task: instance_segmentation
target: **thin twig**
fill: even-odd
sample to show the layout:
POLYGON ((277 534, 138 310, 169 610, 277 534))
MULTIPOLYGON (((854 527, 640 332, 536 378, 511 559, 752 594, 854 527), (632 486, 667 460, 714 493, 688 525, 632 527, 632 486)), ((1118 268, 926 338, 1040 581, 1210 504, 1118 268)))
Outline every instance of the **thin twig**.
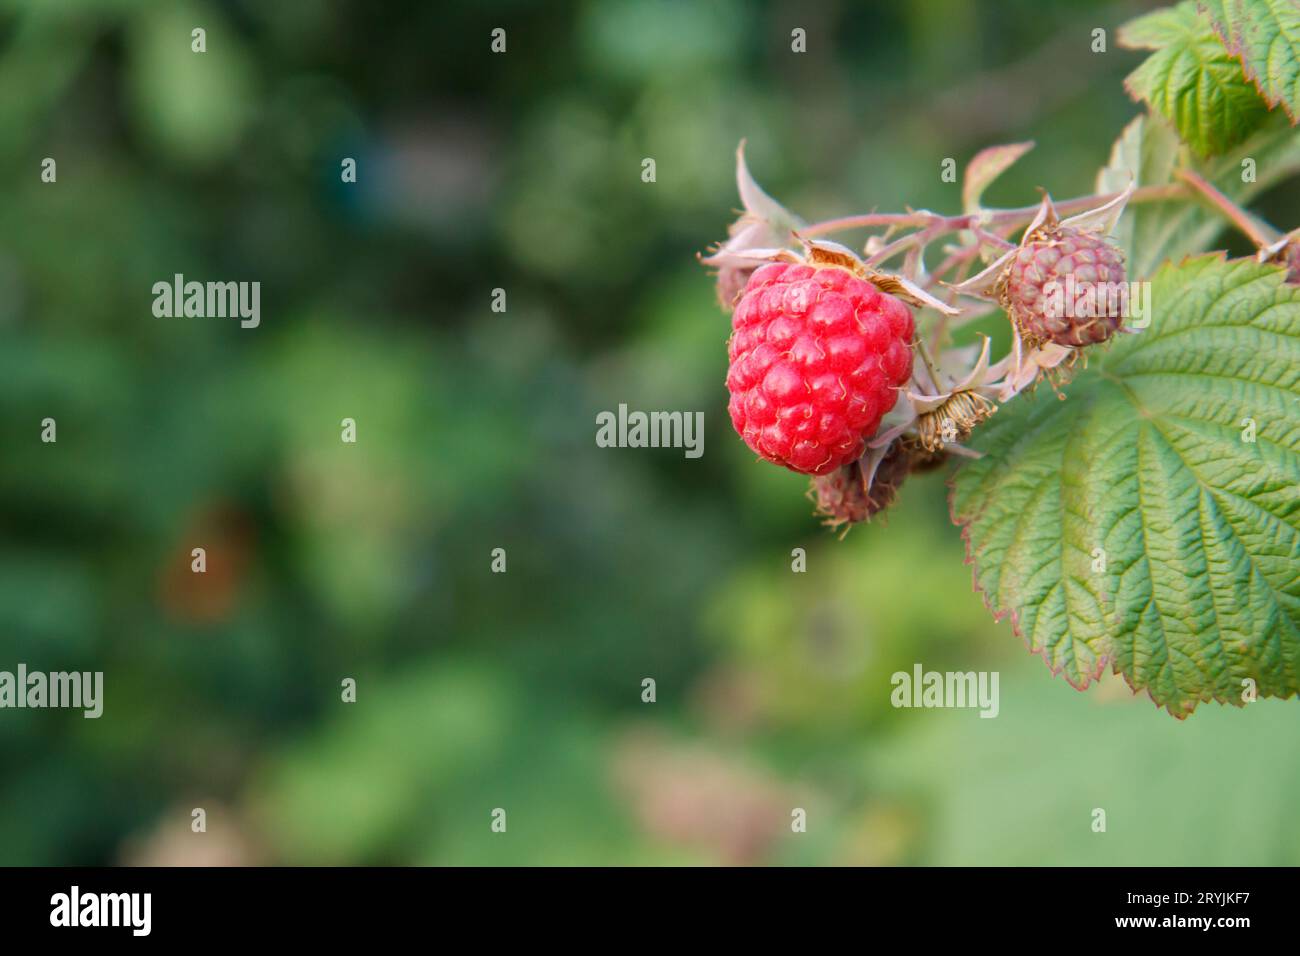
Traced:
POLYGON ((1227 219, 1259 248, 1270 245, 1280 237, 1280 233, 1268 224, 1254 217, 1236 204, 1218 189, 1194 171, 1186 169, 1178 169, 1176 175, 1191 186, 1217 211, 1227 219))
POLYGON ((938 373, 923 339, 918 337, 916 343, 917 349, 931 379, 934 390, 933 394, 938 395, 943 393, 944 387, 938 373))
MULTIPOLYGON (((933 236, 979 227, 1012 228, 1029 223, 1041 208, 1036 205, 1013 209, 995 210, 948 217, 924 210, 901 213, 874 213, 833 219, 811 224, 798 231, 800 235, 809 238, 852 229, 882 226, 923 228, 934 231, 933 236)), ((1187 198, 1188 188, 1181 184, 1140 187, 1130 196, 1129 203, 1151 202, 1187 198)), ((1116 192, 1072 198, 1055 204, 1058 212, 1065 214, 1083 211, 1116 199, 1121 194, 1116 192)))

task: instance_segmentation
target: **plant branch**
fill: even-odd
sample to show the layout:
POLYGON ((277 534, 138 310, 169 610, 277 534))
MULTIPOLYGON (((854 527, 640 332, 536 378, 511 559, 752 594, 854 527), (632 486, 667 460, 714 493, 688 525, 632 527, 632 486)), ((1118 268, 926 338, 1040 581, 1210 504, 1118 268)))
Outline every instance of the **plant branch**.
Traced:
POLYGON ((1251 215, 1235 203, 1209 182, 1192 170, 1181 169, 1176 171, 1176 175, 1195 190, 1217 211, 1260 248, 1270 245, 1278 239, 1280 235, 1273 227, 1251 215))
MULTIPOLYGON (((917 210, 904 213, 875 213, 831 219, 811 224, 798 232, 802 237, 811 238, 852 229, 885 226, 895 228, 917 227, 931 233, 931 238, 953 232, 973 229, 1004 228, 1010 229, 1029 224, 1041 206, 1036 205, 1004 210, 992 210, 955 216, 945 216, 925 210, 917 210)), ((1130 204, 1188 198, 1190 189, 1182 183, 1137 188, 1129 199, 1130 204)), ((1121 194, 1116 192, 1072 198, 1055 204, 1058 211, 1065 214, 1083 211, 1116 199, 1121 194)))
POLYGON ((929 352, 922 337, 918 336, 916 343, 917 350, 925 366, 931 380, 934 390, 933 394, 941 394, 945 390, 943 382, 940 378, 929 352))

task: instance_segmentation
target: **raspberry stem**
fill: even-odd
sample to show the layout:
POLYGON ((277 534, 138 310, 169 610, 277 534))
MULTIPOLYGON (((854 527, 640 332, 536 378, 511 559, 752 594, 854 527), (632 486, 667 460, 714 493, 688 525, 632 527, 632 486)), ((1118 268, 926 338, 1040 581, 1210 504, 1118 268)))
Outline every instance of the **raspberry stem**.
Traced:
POLYGON ((1192 170, 1181 169, 1176 171, 1176 175, 1195 190, 1218 212, 1255 244, 1259 249, 1270 245, 1279 238, 1280 233, 1271 226, 1248 213, 1201 176, 1192 170))
MULTIPOLYGON (((831 219, 809 225, 798 231, 802 237, 811 238, 851 229, 884 226, 896 228, 916 227, 930 233, 930 239, 950 233, 977 228, 1014 228, 1030 223, 1039 210, 1040 204, 1013 209, 992 210, 955 216, 943 216, 923 209, 904 213, 875 213, 831 219)), ((1153 202, 1187 198, 1189 190, 1183 183, 1141 187, 1130 196, 1129 203, 1153 202)), ((1063 214, 1081 212, 1117 198, 1121 193, 1115 192, 1073 198, 1056 204, 1057 210, 1063 214)))
POLYGON ((923 338, 918 335, 915 346, 925 366, 933 387, 933 394, 937 395, 942 393, 945 389, 928 350, 923 338))
POLYGON ((932 278, 937 280, 947 274, 953 269, 962 266, 967 266, 973 259, 977 257, 980 251, 977 243, 957 248, 933 270, 932 278))

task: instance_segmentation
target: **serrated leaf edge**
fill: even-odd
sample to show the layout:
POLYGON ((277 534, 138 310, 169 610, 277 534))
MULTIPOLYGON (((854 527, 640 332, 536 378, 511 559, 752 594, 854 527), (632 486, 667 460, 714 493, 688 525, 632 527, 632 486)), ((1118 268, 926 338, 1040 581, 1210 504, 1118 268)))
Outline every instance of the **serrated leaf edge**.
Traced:
MULTIPOLYGON (((964 520, 957 515, 955 482, 957 470, 946 479, 949 519, 959 530, 965 552, 964 563, 972 568, 972 588, 980 597, 996 624, 1009 619, 1014 634, 1020 638, 1030 653, 1042 658, 1052 676, 1064 676, 1065 681, 1076 690, 1085 691, 1100 678, 1110 663, 1112 673, 1121 677, 1135 696, 1144 691, 1158 711, 1163 709, 1180 722, 1192 714, 1201 703, 1211 701, 1241 708, 1246 705, 1239 696, 1225 697, 1215 693, 1205 696, 1190 697, 1182 702, 1183 707, 1177 710, 1172 703, 1162 704, 1156 700, 1149 686, 1136 687, 1128 675, 1116 669, 1109 647, 1098 655, 1096 667, 1083 675, 1083 681, 1076 683, 1065 671, 1064 665, 1057 667, 1050 662, 1047 646, 1035 651, 1021 627, 1017 608, 999 608, 993 597, 980 583, 980 568, 970 538, 970 526, 983 514, 983 508, 964 520)), ((1166 261, 1152 275, 1152 279, 1162 271, 1178 268, 1198 260, 1215 260, 1225 262, 1255 261, 1250 259, 1229 260, 1226 251, 1218 250, 1204 253, 1186 255, 1176 263, 1171 260, 1166 261)), ((1284 695, 1264 695, 1264 699, 1287 700, 1300 696, 1300 688, 1284 695)), ((1264 264, 1279 273, 1285 273, 1286 267, 1264 264)), ((1108 632, 1106 641, 1113 642, 1116 638, 1108 632)))
POLYGON ((1222 27, 1211 11, 1204 3, 1198 2, 1197 9, 1205 15, 1210 24, 1212 32, 1218 37, 1228 55, 1240 64, 1243 76, 1255 89, 1261 98, 1271 110, 1280 106, 1292 125, 1296 126, 1300 119, 1300 110, 1294 109, 1284 96, 1271 97, 1265 89, 1257 71, 1252 70, 1246 59, 1246 51, 1238 44, 1234 44, 1227 34, 1226 25, 1222 27))

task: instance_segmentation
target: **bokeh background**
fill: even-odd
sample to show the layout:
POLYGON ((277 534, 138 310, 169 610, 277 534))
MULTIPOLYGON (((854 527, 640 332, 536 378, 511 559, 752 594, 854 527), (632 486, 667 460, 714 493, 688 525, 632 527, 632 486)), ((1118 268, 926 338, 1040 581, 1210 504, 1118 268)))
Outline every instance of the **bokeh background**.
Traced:
MULTIPOLYGON (((753 462, 725 416, 726 318, 694 254, 722 236, 734 213, 733 150, 743 136, 758 181, 807 219, 912 205, 956 212, 960 185, 940 182, 939 161, 1028 138, 1040 144, 985 197, 1005 206, 1088 192, 1120 129, 1138 111, 1120 84, 1142 55, 1114 48, 1114 27, 1150 5, 1014 2, 827 3, 652 0, 569 3, 0 0, 0 496, 0 668, 104 670, 106 714, 96 722, 75 711, 0 711, 0 864, 277 863, 304 864, 1298 864, 1300 857, 1300 712, 1293 701, 1201 710, 1179 723, 1113 679, 1076 693, 985 612, 945 509, 944 473, 912 478, 887 521, 838 538, 816 525, 801 477, 753 462), (932 670, 1000 670, 1001 715, 891 709, 889 674, 917 662, 932 670), (174 275, 262 282, 262 327, 242 331, 234 320, 153 318, 151 285, 174 275), (705 411, 705 454, 595 447, 595 413, 618 406, 705 411), (507 29, 507 54, 489 53, 489 31, 507 29), (208 573, 189 572, 194 546, 207 547, 208 573), (345 156, 358 159, 359 183, 339 182, 345 156), (807 29, 808 53, 790 53, 791 28, 807 29), (191 808, 207 809, 208 833, 190 833, 191 808), (1108 29, 1110 52, 1089 51, 1093 28, 1108 29), (808 833, 790 833, 794 806, 808 809, 808 833), (341 418, 357 420, 358 444, 340 442, 341 418), (58 444, 39 442, 44 417, 57 419, 58 444), (793 547, 807 549, 808 573, 790 573, 793 547), (493 808, 508 810, 507 834, 489 831, 493 808), (207 30, 207 54, 190 53, 193 27, 207 30), (495 547, 507 549, 508 573, 489 573, 495 547), (340 702, 342 678, 358 680, 357 703, 340 702), (45 156, 58 160, 56 185, 38 177, 45 156), (641 703, 642 678, 656 678, 657 703, 641 703), (644 156, 657 159, 657 183, 640 181, 644 156), (507 312, 490 311, 491 289, 507 289, 507 312), (1106 809, 1108 832, 1091 832, 1094 807, 1106 809)), ((1266 195, 1257 209, 1288 227, 1300 218, 1292 184, 1266 195)))

